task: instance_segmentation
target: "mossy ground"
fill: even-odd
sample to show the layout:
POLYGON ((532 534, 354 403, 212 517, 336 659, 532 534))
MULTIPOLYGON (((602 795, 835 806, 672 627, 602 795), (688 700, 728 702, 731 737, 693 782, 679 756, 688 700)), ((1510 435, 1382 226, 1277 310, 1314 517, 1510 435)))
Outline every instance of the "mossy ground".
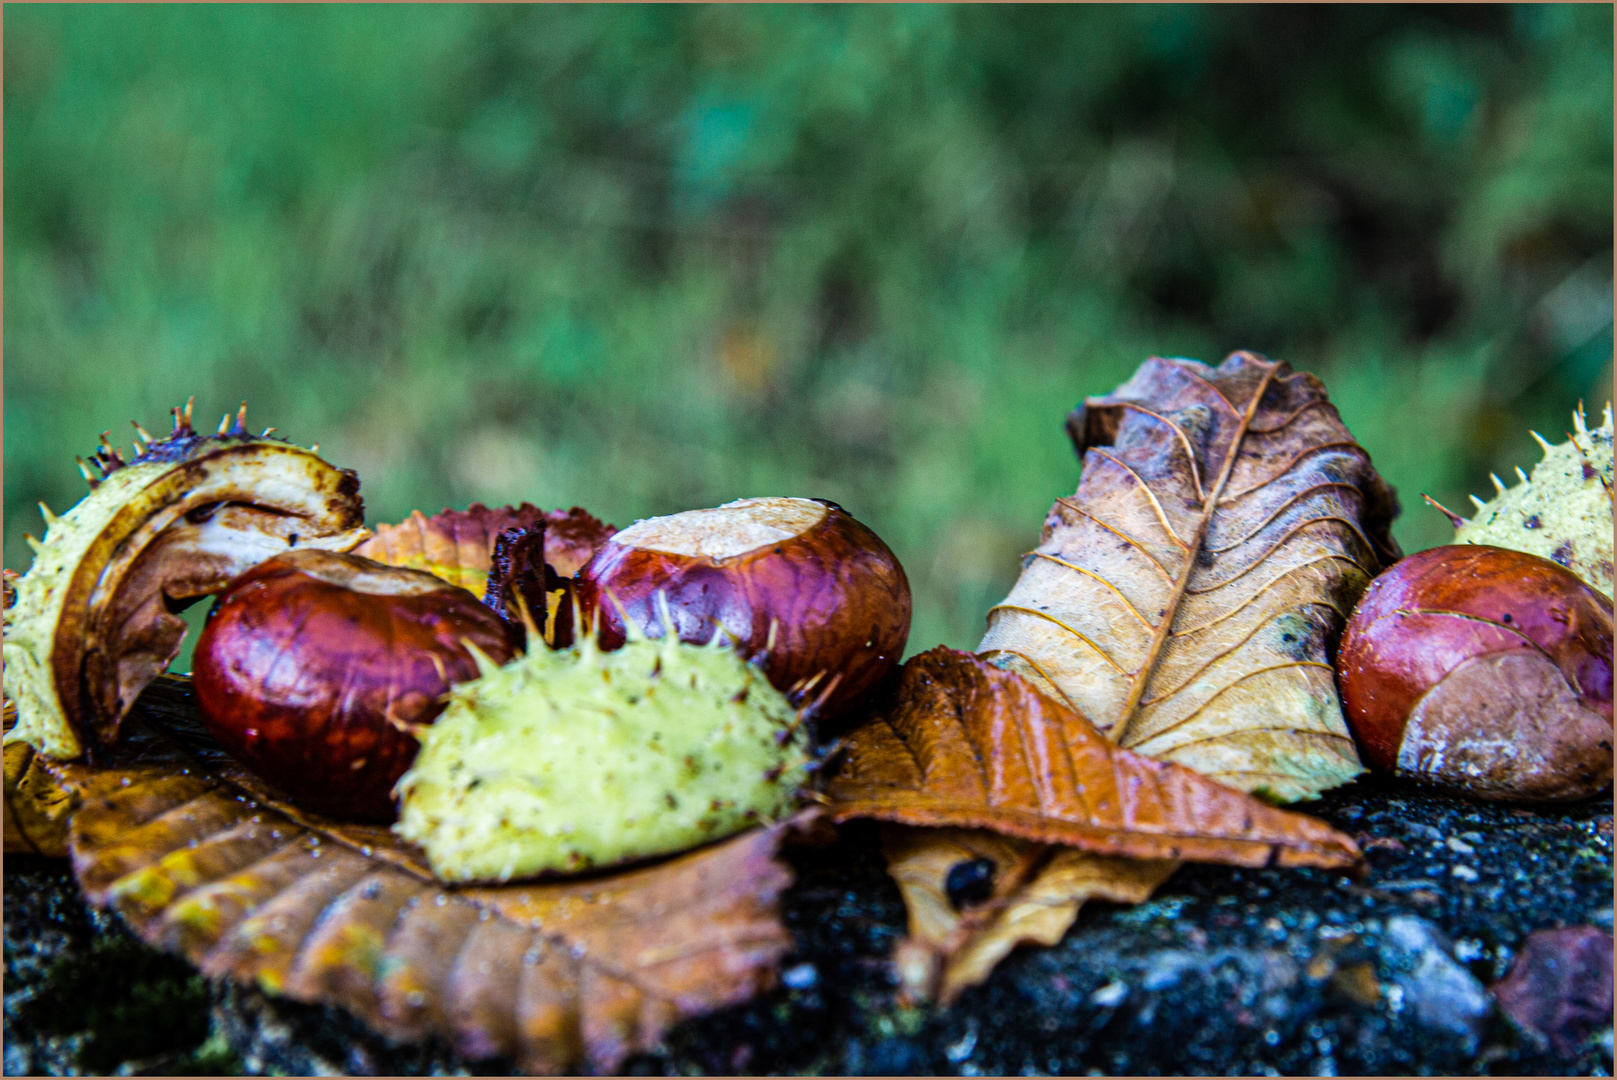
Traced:
POLYGON ((239 1074, 241 1061, 227 1043, 210 1035, 210 992, 207 982, 184 961, 149 948, 132 935, 116 917, 90 910, 81 902, 61 861, 8 857, 5 878, 5 1070, 8 1075, 50 1073, 111 1074, 121 1069, 141 1073, 177 1075, 239 1074))
MULTIPOLYGON (((1152 901, 1137 907, 1092 904, 1060 946, 1019 951, 949 1010, 899 1008, 884 960, 904 928, 903 903, 882 866, 872 827, 855 823, 831 846, 791 852, 800 879, 787 896, 784 916, 797 941, 780 988, 750 1004, 679 1025, 660 1052, 629 1059, 624 1071, 643 1074, 827 1073, 948 1074, 1610 1074, 1611 1060, 1596 1034, 1572 1058, 1555 1057, 1497 1013, 1486 1019, 1474 1044, 1433 1031, 1392 988, 1397 975, 1383 936, 1393 916, 1417 916, 1450 940, 1457 962, 1486 986, 1505 972, 1528 932, 1555 925, 1612 925, 1612 807, 1608 798, 1560 808, 1514 808, 1470 802, 1373 776, 1326 795, 1309 809, 1369 841, 1370 874, 1363 882, 1320 871, 1186 866, 1152 901), (1376 1004, 1356 1003, 1330 973, 1360 968, 1383 988, 1376 1004)), ((84 911, 63 864, 10 861, 6 871, 6 1072, 112 1071, 127 1061, 140 1071, 422 1073, 509 1071, 503 1062, 464 1063, 439 1043, 394 1048, 339 1011, 281 1003, 247 989, 209 985, 133 940, 116 920, 84 911)))

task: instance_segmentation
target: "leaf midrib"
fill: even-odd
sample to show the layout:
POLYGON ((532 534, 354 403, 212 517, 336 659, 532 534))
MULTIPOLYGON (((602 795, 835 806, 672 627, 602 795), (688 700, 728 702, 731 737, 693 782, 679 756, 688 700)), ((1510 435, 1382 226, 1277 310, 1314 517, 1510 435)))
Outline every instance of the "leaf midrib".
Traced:
POLYGON ((1183 563, 1173 582, 1173 589, 1155 628, 1143 661, 1131 681, 1130 689, 1115 729, 1115 739, 1119 745, 1127 746, 1131 727, 1138 713, 1140 702, 1162 656, 1196 565, 1196 555, 1201 550, 1221 495, 1232 473, 1242 445, 1275 372, 1279 364, 1268 362, 1234 433, 1215 481, 1205 492, 1193 536, 1184 546, 1183 563))

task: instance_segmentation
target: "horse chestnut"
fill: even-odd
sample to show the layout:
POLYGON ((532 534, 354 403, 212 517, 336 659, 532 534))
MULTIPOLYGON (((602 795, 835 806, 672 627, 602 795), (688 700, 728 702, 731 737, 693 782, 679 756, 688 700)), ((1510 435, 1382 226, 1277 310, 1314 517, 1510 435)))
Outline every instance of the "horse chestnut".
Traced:
POLYGON ((1487 546, 1459 545, 1426 550, 1396 563, 1369 586, 1347 625, 1338 658, 1343 701, 1362 756, 1370 765, 1480 797, 1504 801, 1569 800, 1593 794, 1610 785, 1613 770, 1612 603, 1564 567, 1530 554, 1487 546))
POLYGON ((514 655, 513 641, 504 621, 469 592, 424 572, 392 567, 358 556, 307 549, 287 552, 255 566, 232 581, 210 614, 195 651, 193 679, 202 718, 215 739, 234 756, 304 807, 337 817, 384 822, 394 819, 393 786, 413 761, 419 746, 410 729, 432 722, 444 706, 440 698, 451 685, 479 676, 468 642, 500 664, 514 655))
POLYGON ((832 502, 799 498, 755 498, 638 522, 608 539, 579 571, 575 591, 586 619, 596 618, 603 648, 618 648, 626 640, 624 617, 650 637, 664 633, 659 593, 666 598, 668 617, 681 640, 702 645, 722 627, 744 656, 760 659, 768 681, 823 723, 870 691, 900 659, 910 625, 911 601, 907 579, 897 559, 877 535, 832 502))

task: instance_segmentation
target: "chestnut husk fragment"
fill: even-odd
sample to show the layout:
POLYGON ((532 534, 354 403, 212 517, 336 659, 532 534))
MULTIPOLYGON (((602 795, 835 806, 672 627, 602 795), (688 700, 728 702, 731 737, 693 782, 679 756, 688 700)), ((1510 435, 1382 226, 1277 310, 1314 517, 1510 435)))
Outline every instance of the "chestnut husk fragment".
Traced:
POLYGON ((902 565, 876 534, 836 504, 825 500, 790 500, 823 505, 825 515, 796 536, 723 557, 635 547, 629 529, 607 540, 576 576, 576 595, 586 626, 594 619, 601 647, 614 650, 626 641, 625 617, 641 632, 654 637, 664 633, 660 596, 666 598, 666 613, 681 641, 706 644, 720 628, 733 639, 742 654, 760 663, 770 683, 803 709, 819 739, 835 736, 846 724, 836 724, 889 674, 901 657, 910 625, 911 596, 902 565))
MULTIPOLYGON (((501 532, 495 539, 487 588, 482 601, 505 619, 516 635, 525 640, 529 624, 539 631, 544 643, 553 648, 566 648, 574 642, 572 577, 562 577, 548 561, 546 555, 549 525, 544 519, 529 525, 512 527, 501 532)), ((528 648, 537 643, 527 642, 528 648)))
POLYGON ((1503 801, 1563 801, 1589 796, 1611 785, 1613 761, 1612 603, 1567 569, 1531 554, 1480 545, 1454 545, 1422 551, 1399 562, 1371 583, 1347 625, 1338 659, 1344 705, 1363 758, 1374 768, 1405 775, 1477 797, 1503 801))
POLYGON ((419 747, 410 729, 433 722, 445 705, 440 698, 451 685, 477 677, 480 671, 467 642, 499 664, 513 656, 515 643, 510 628, 471 593, 424 572, 393 567, 357 556, 299 549, 262 562, 234 580, 211 611, 196 648, 193 676, 200 712, 211 734, 228 752, 304 807, 336 817, 385 823, 395 816, 392 786, 411 764, 419 747))

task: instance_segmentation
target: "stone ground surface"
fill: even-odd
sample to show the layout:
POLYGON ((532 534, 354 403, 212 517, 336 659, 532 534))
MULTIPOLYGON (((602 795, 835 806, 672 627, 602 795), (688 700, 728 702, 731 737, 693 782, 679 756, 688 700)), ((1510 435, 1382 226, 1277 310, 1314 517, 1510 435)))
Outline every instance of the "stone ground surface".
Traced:
MULTIPOLYGON (((1611 1074, 1612 1028, 1578 1031, 1566 1054, 1502 1016, 1486 988, 1504 975, 1530 931, 1564 925, 1612 929, 1612 807, 1610 797, 1562 808, 1510 808, 1435 795, 1402 782, 1369 777, 1330 794, 1309 808, 1366 845, 1371 871, 1362 882, 1319 871, 1185 866, 1151 902, 1134 908, 1094 904, 1054 949, 1021 949, 949 1010, 898 1007, 885 960, 904 928, 903 901, 883 870, 874 828, 855 823, 830 847, 792 852, 800 878, 786 898, 785 916, 798 941, 777 990, 749 1004, 682 1024, 659 1052, 630 1059, 624 1070, 642 1074, 827 1073, 852 1074, 1611 1074)), ((145 947, 113 917, 85 909, 64 863, 10 858, 4 867, 5 1073, 327 1074, 506 1073, 506 1063, 460 1061, 442 1045, 391 1046, 340 1012, 270 999, 251 989, 206 983, 183 962, 145 947)))

